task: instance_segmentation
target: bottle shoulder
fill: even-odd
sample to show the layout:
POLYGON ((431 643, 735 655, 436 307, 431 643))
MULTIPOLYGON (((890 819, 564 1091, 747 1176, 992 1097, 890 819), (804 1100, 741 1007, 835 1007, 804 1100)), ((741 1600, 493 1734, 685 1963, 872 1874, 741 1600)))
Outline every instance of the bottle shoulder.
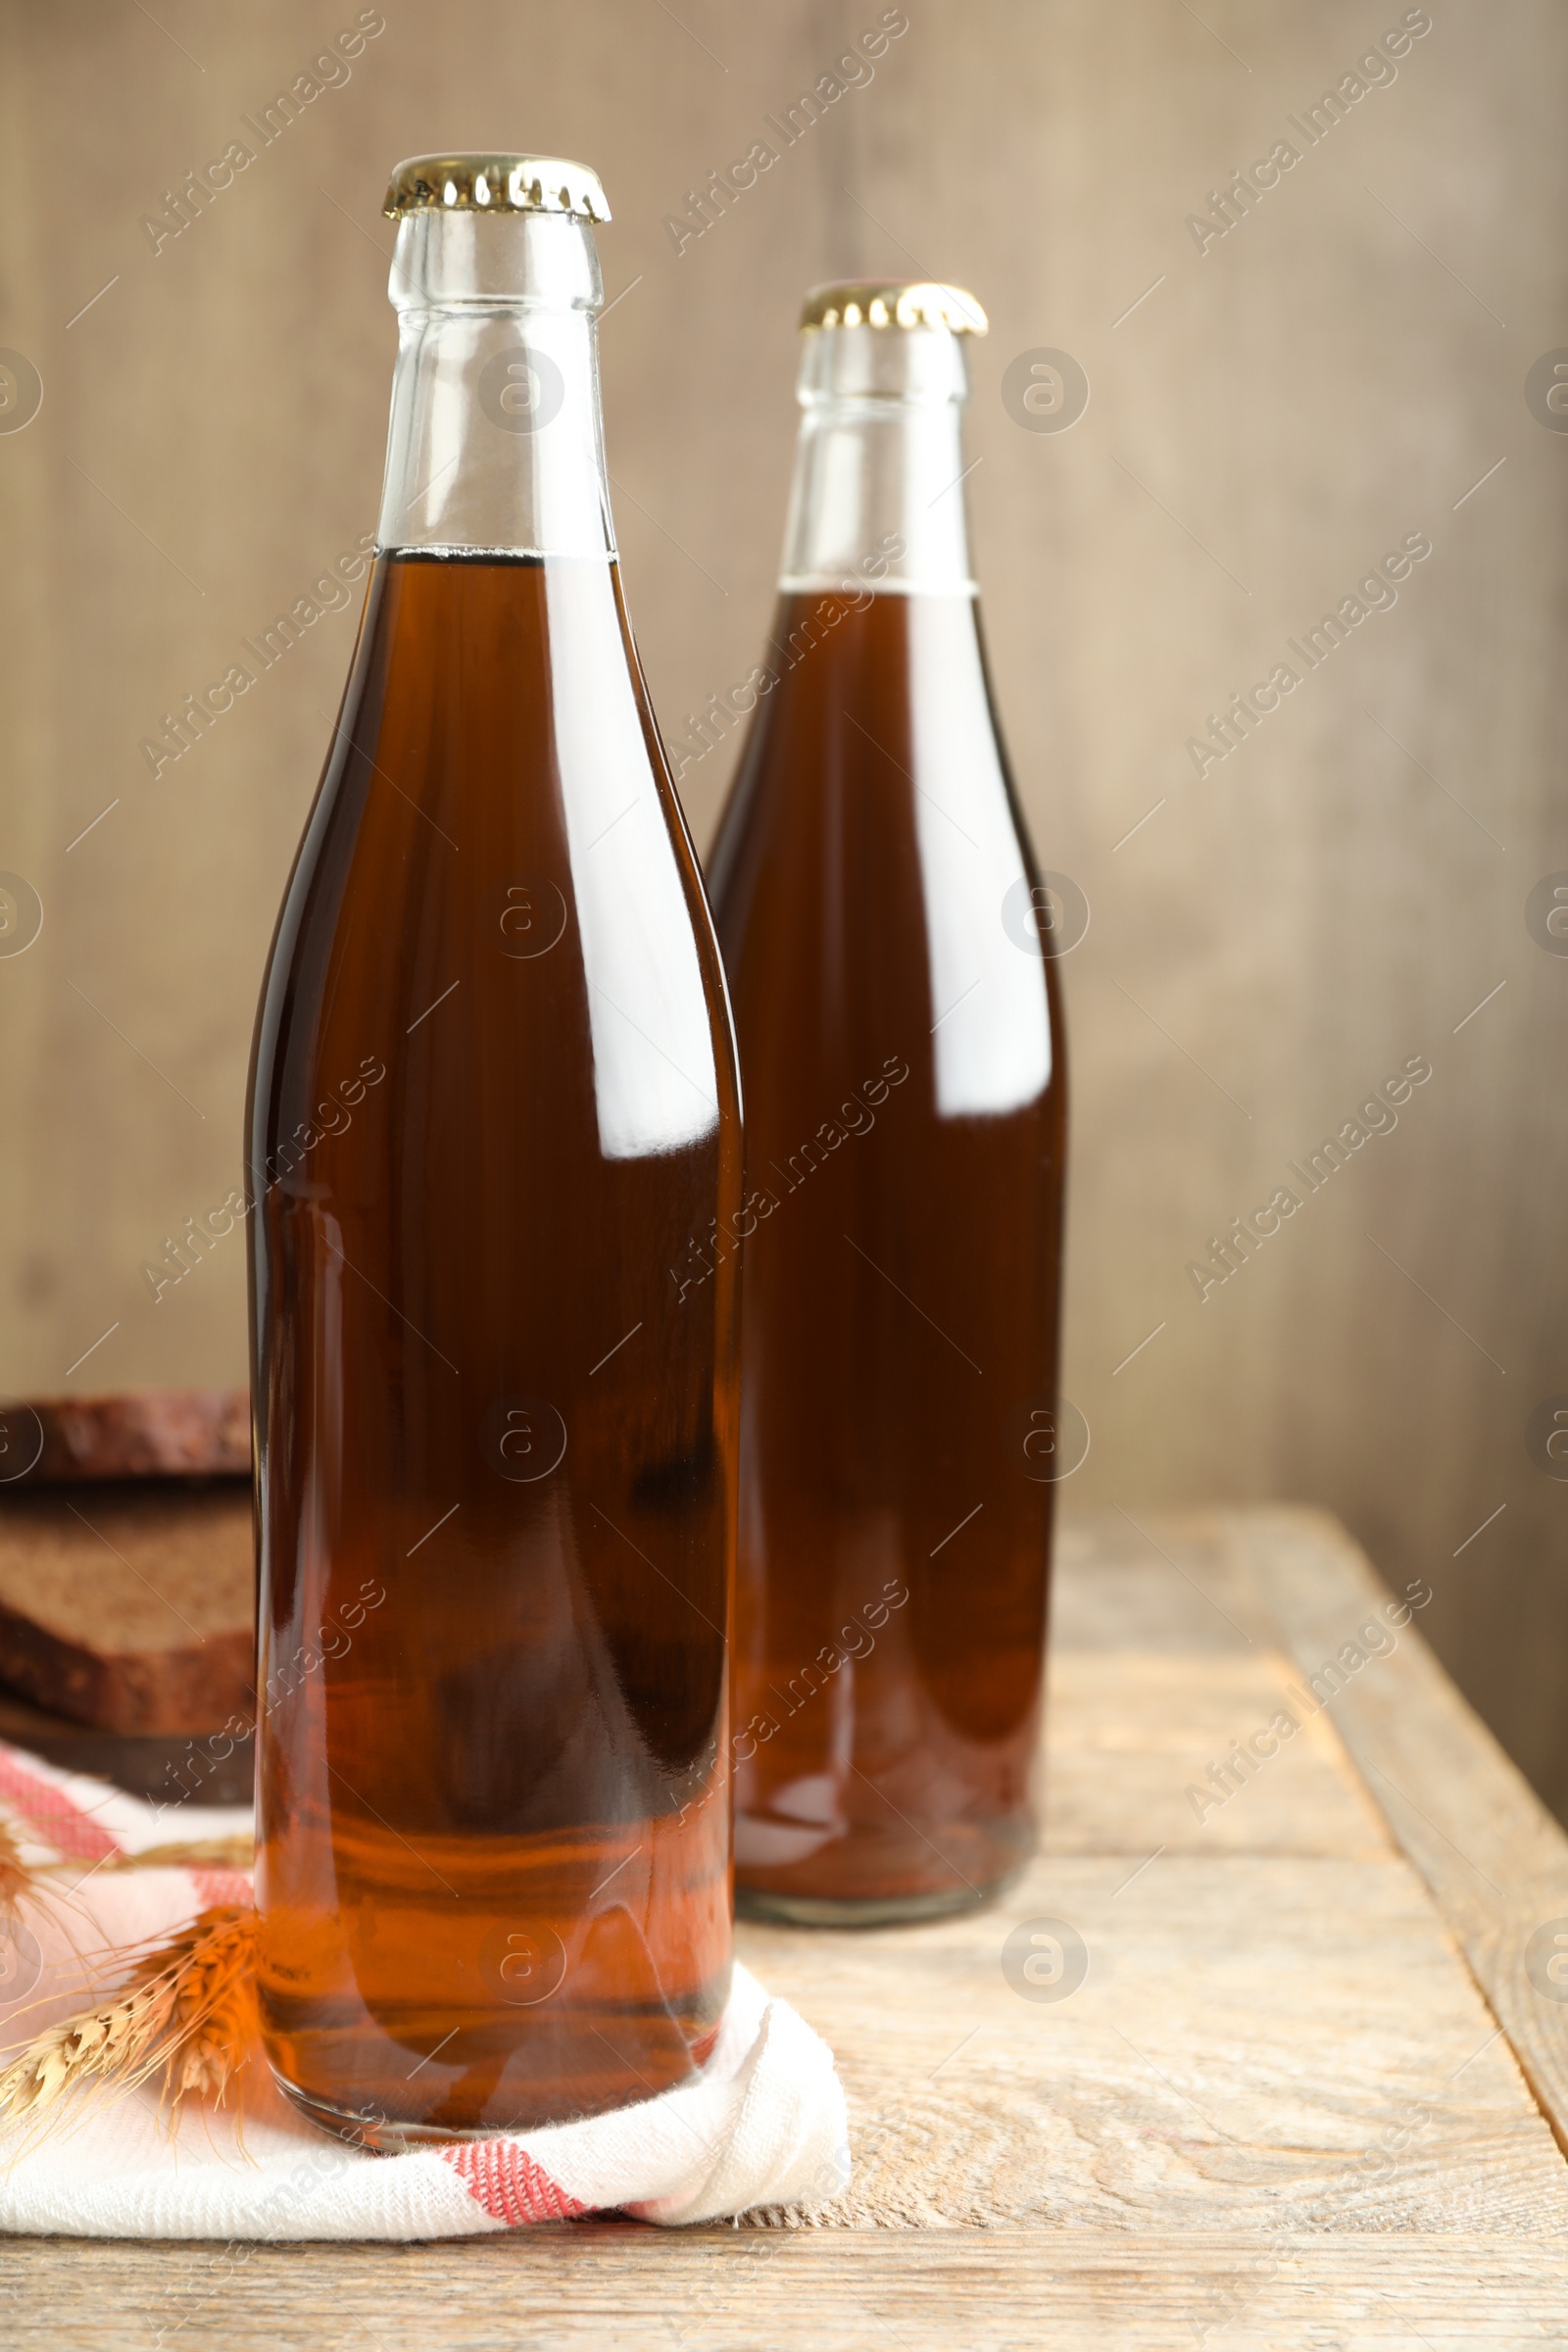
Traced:
POLYGON ((601 1148, 613 1157, 679 1149, 733 1114, 736 1085, 722 972, 690 848, 662 760, 611 567, 586 561, 537 564, 380 559, 367 632, 288 896, 263 1006, 257 1063, 286 1064, 291 1093, 356 1044, 413 1067, 447 1023, 471 1060, 476 1120, 487 1089, 546 1079, 595 1109, 601 1148), (372 1013, 388 1040, 356 1041, 372 1013), (578 1039, 574 1058, 556 1050, 566 1036, 578 1039))
POLYGON ((1004 910, 1038 882, 991 707, 972 598, 882 595, 856 599, 785 599, 770 642, 779 664, 755 720, 711 858, 714 907, 734 1000, 750 1100, 757 1104, 760 1040, 801 1064, 789 1037, 809 1034, 819 1042, 818 1067, 852 1035, 859 1055, 897 1051, 930 1061, 932 1099, 941 1116, 990 1115, 1036 1099, 1051 1083, 1059 1029, 1053 975, 1033 935, 1020 946, 1004 910))

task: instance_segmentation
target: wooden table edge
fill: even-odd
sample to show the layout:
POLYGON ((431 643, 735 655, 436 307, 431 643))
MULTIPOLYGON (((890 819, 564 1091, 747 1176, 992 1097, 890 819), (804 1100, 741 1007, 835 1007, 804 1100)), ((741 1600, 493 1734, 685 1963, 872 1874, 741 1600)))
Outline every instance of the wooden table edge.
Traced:
MULTIPOLYGON (((1325 1710, 1399 1847, 1419 1874, 1514 2056, 1563 2153, 1568 2157, 1568 1838, 1491 1732, 1456 1688, 1418 1629, 1421 1585, 1396 1598, 1413 1606, 1390 1652, 1348 1668, 1325 1710)), ((1313 1507, 1280 1505, 1205 1514, 1209 1525, 1244 1572, 1303 1676, 1319 1675, 1371 1619, 1387 1626, 1393 1595, 1338 1518, 1313 1507)))

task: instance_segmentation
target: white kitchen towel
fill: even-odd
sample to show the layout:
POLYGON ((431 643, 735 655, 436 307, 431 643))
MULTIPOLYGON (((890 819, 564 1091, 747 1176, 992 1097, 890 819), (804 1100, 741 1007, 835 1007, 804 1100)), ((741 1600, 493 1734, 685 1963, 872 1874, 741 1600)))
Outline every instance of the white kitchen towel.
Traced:
MULTIPOLYGON (((612 2209, 669 2227, 732 2216, 755 2206, 822 2200, 847 2185, 850 2170, 846 2109, 831 2051, 787 2003, 774 1999, 737 1963, 730 2000, 710 2058, 689 2082, 627 2109, 520 2134, 380 2157, 322 2134, 298 2116, 271 2084, 259 2052, 244 2070, 241 2112, 190 2102, 173 2130, 152 2084, 130 2094, 70 2094, 43 2127, 25 2120, 0 2141, 0 2230, 117 2237, 246 2239, 424 2239, 485 2232, 612 2209)), ((52 1869, 41 1897, 24 1902, 20 1932, 0 1932, 0 2040, 9 2050, 83 2006, 83 1968, 99 1987, 113 1983, 110 1951, 175 1934, 210 1904, 250 1901, 249 1875, 230 1869, 134 1866, 135 1852, 175 1842, 168 1816, 83 1776, 65 1774, 0 1742, 0 1812, 32 1863, 86 1862, 82 1876, 52 1869)), ((180 1811, 179 1836, 203 1846, 250 1828, 247 1810, 180 1811)))

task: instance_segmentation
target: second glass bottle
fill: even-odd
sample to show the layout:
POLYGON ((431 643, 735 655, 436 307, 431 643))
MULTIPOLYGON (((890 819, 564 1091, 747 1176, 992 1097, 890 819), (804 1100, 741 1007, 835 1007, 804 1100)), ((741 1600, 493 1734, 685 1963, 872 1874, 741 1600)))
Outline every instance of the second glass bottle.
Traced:
POLYGON ((1055 1387, 1066 1086, 1052 913, 1009 778, 989 697, 965 530, 959 418, 967 388, 961 338, 986 323, 974 299, 950 286, 877 283, 825 286, 807 301, 800 393, 804 416, 766 681, 709 865, 747 1089, 747 1200, 730 1242, 744 1250, 741 1500, 735 1710, 737 1887, 742 1908, 807 1923, 875 1922, 962 1908, 1003 1887, 1032 1849, 1054 1480, 1059 1469, 1055 1387))

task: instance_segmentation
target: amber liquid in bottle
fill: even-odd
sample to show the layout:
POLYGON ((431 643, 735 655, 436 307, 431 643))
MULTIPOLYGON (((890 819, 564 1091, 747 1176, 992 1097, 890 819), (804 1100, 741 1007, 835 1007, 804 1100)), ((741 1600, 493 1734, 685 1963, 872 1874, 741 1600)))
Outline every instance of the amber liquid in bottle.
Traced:
POLYGON ((380 2146, 526 2127, 637 2101, 686 2077, 710 2045, 727 1994, 730 1954, 726 1683, 736 1421, 733 1284, 727 1271, 685 1298, 670 1270, 738 1201, 740 1140, 732 1047, 715 941, 635 662, 597 471, 592 357, 592 243, 575 219, 404 222, 394 282, 405 332, 381 539, 339 727, 283 907, 259 1019, 250 1113, 261 1590, 259 1972, 267 2050, 285 2091, 316 2119, 380 2146), (489 343, 555 355, 566 394, 556 424, 519 436, 462 406, 489 343), (576 307, 444 316, 453 289, 512 270, 538 296, 564 274, 576 307), (415 507, 434 435, 457 438, 446 497, 415 507))
POLYGON ((741 1520, 735 1707, 737 1899, 744 1910, 819 1924, 916 1916, 968 1905, 1004 1886, 1031 1850, 1051 1538, 1065 1099, 1056 978, 1037 913, 1048 904, 999 747, 957 514, 933 524, 927 504, 956 479, 961 367, 946 331, 858 328, 808 337, 805 433, 770 670, 709 867, 746 1082, 741 1520))

